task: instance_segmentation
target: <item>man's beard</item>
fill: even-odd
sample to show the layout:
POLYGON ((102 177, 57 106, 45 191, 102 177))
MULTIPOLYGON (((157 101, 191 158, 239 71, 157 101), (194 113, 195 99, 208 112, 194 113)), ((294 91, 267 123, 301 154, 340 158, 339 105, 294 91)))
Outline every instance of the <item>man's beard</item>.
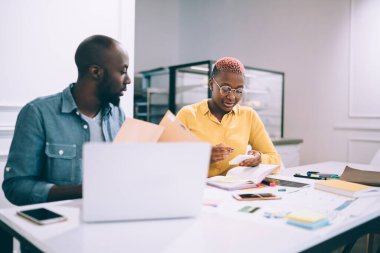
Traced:
POLYGON ((110 103, 116 106, 119 106, 120 104, 120 99, 119 94, 111 94, 109 91, 110 87, 112 87, 112 84, 109 77, 108 72, 107 70, 104 70, 104 76, 103 80, 99 83, 98 96, 98 97, 103 105, 107 105, 110 103))

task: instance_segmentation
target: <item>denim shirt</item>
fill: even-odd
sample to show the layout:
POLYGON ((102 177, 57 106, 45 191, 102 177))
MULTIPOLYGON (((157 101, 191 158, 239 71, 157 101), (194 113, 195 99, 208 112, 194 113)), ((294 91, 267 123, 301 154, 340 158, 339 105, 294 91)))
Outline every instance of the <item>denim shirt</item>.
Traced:
MULTIPOLYGON (((71 92, 72 84, 62 92, 48 97, 38 98, 24 106, 19 113, 9 154, 4 173, 3 190, 8 200, 17 205, 22 205, 46 202, 49 191, 53 185, 80 185, 82 181, 82 147, 84 143, 90 141, 90 129, 86 121, 82 119, 71 92)), ((101 110, 102 118, 102 130, 106 141, 112 141, 126 118, 121 108, 110 104, 101 110)))

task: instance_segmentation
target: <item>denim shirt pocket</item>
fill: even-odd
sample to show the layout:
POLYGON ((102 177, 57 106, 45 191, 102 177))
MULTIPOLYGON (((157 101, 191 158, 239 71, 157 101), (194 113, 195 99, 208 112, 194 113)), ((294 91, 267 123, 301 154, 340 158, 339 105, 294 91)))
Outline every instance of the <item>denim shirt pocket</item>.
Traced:
POLYGON ((69 145, 65 144, 58 144, 46 143, 45 153, 47 157, 47 177, 48 181, 54 183, 67 184, 74 183, 75 178, 76 158, 76 144, 69 145))

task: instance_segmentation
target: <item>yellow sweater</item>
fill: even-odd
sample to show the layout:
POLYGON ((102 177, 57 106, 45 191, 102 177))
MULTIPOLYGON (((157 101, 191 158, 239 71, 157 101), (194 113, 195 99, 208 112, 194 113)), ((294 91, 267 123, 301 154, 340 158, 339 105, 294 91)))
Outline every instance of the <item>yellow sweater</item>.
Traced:
POLYGON ((233 167, 227 163, 239 154, 245 154, 249 143, 253 149, 262 153, 261 158, 263 164, 280 164, 280 158, 276 151, 272 142, 261 120, 256 112, 252 108, 236 105, 230 113, 224 115, 220 123, 213 114, 212 115, 208 107, 207 100, 201 102, 183 107, 177 114, 177 119, 201 140, 209 143, 215 145, 222 143, 233 148, 234 150, 227 160, 211 164, 208 175, 209 177, 217 175, 225 175, 227 171, 233 167))

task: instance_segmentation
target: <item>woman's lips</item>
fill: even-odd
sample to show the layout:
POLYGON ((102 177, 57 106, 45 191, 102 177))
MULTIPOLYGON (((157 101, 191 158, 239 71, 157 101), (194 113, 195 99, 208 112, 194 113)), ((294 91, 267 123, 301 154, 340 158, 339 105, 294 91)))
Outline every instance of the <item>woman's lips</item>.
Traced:
POLYGON ((231 102, 223 102, 223 105, 228 108, 232 108, 235 104, 231 102))

